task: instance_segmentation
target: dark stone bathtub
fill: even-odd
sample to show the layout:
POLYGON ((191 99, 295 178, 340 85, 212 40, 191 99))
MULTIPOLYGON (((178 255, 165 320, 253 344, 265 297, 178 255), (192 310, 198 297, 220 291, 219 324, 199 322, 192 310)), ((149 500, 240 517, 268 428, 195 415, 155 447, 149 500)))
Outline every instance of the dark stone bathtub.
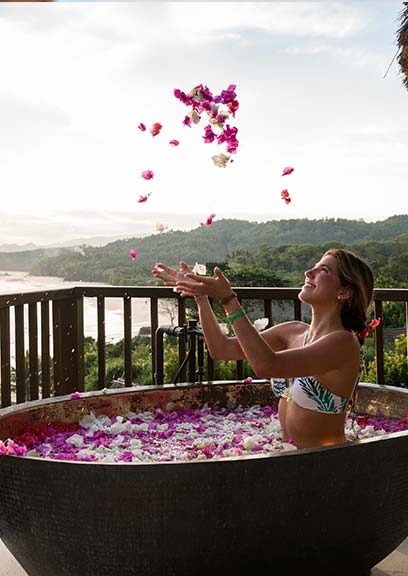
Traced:
MULTIPOLYGON (((408 431, 324 448, 228 459, 189 462, 134 464, 105 464, 42 460, 0 455, 0 537, 30 576, 208 576, 365 575, 408 536, 408 431)), ((109 415, 167 405, 171 401, 175 407, 238 404, 268 404, 274 402, 269 383, 214 383, 202 385, 166 386, 91 393, 74 400, 63 398, 38 401, 0 410, 0 438, 4 439, 40 422, 75 421, 90 410, 109 415)), ((384 416, 401 418, 408 410, 408 390, 372 385, 360 385, 358 411, 376 415, 379 408, 384 416)))

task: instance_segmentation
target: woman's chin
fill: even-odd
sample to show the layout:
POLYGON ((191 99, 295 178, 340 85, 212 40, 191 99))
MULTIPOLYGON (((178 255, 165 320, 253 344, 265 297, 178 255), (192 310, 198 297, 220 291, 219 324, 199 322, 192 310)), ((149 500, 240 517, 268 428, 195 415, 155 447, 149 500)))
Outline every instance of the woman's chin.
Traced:
POLYGON ((302 302, 308 304, 310 303, 310 295, 306 292, 308 291, 303 289, 305 288, 302 288, 298 295, 298 299, 302 302))

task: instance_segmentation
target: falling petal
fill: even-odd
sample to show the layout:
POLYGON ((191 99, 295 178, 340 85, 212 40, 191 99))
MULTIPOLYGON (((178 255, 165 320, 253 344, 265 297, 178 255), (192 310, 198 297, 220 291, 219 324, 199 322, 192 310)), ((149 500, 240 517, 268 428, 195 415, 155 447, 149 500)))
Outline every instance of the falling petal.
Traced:
POLYGON ((189 116, 190 115, 191 120, 194 124, 198 124, 200 121, 201 117, 195 109, 194 109, 190 112, 189 116))
POLYGON ((202 264, 200 264, 196 262, 192 270, 193 273, 199 275, 206 275, 207 273, 206 265, 202 264))
POLYGON ((179 146, 179 141, 175 139, 172 139, 169 143, 172 147, 176 147, 179 146))
POLYGON ((220 167, 225 168, 228 163, 230 160, 230 156, 228 156, 222 153, 221 153, 218 155, 212 156, 212 159, 214 163, 217 167, 220 167))
POLYGON ((70 398, 73 399, 81 398, 81 393, 77 391, 74 392, 70 394, 70 398))
POLYGON ((135 249, 131 249, 129 253, 132 260, 135 260, 137 258, 138 254, 136 250, 135 249))
POLYGON ((157 232, 161 233, 165 231, 165 230, 169 228, 169 226, 165 224, 161 223, 156 223, 155 227, 157 232))
POLYGON ((224 323, 220 323, 219 326, 220 329, 222 334, 227 335, 228 335, 230 330, 229 329, 228 325, 224 323))
POLYGON ((217 214, 212 214, 207 218, 206 222, 202 222, 201 221, 200 226, 211 226, 213 222, 213 220, 216 215, 217 214))
POLYGON ((162 128, 162 124, 158 123, 160 122, 154 122, 150 130, 151 133, 153 137, 154 137, 159 134, 162 128))
POLYGON ((209 125, 207 125, 204 129, 204 134, 203 138, 205 143, 212 143, 216 137, 216 135, 213 131, 211 126, 209 125))
POLYGON ((140 123, 138 126, 138 127, 142 132, 146 131, 146 127, 144 123, 140 123))
POLYGON ((253 324, 257 331, 261 331, 265 329, 268 325, 269 323, 269 319, 267 318, 260 318, 256 320, 255 320, 253 324))
POLYGON ((154 174, 154 172, 150 170, 146 170, 141 173, 142 178, 149 180, 153 178, 154 174))
POLYGON ((143 203, 147 201, 147 200, 151 194, 151 192, 146 195, 139 195, 139 199, 136 201, 139 203, 143 203))
POLYGON ((252 377, 248 376, 249 377, 245 378, 244 383, 252 383, 253 379, 252 377))
POLYGON ((294 168, 289 166, 287 168, 286 166, 283 170, 282 176, 289 175, 294 171, 294 168))

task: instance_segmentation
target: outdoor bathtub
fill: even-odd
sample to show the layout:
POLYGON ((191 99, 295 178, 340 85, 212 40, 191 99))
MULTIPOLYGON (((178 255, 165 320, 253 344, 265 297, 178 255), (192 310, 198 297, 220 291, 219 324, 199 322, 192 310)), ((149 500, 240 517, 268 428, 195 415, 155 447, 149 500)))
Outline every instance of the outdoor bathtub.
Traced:
MULTIPOLYGON (((136 464, 84 463, 38 459, 5 455, 0 456, 0 538, 30 576, 254 576, 311 574, 316 575, 365 575, 408 536, 408 431, 330 447, 207 461, 136 464)), ((0 439, 4 440, 40 422, 76 421, 86 412, 112 414, 166 406, 170 401, 177 407, 200 407, 206 403, 219 406, 234 402, 245 405, 274 403, 269 383, 217 383, 212 384, 133 388, 85 394, 76 400, 65 397, 36 401, 0 410, 0 439)), ((375 415, 380 409, 384 416, 401 418, 408 410, 408 390, 367 384, 360 386, 358 410, 375 415)))

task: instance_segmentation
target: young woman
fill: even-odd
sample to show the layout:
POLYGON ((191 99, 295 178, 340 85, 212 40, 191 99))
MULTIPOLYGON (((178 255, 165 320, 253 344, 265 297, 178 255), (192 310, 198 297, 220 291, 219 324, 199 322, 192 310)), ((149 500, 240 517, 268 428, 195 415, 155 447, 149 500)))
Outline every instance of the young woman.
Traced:
POLYGON ((199 309, 200 321, 210 355, 213 359, 232 360, 247 359, 258 378, 271 378, 273 391, 279 397, 279 414, 284 442, 292 439, 297 448, 308 448, 345 442, 344 430, 346 411, 359 380, 362 336, 366 328, 367 312, 372 296, 374 282, 372 270, 366 262, 351 252, 341 249, 333 249, 326 252, 311 270, 305 271, 305 281, 298 296, 301 301, 310 305, 312 310, 312 318, 310 326, 304 322, 294 321, 279 324, 259 333, 248 319, 226 277, 215 267, 213 277, 194 275, 185 263, 181 262, 182 272, 178 272, 162 264, 156 265, 152 272, 155 277, 163 280, 166 285, 175 286, 182 296, 195 298, 199 309), (221 330, 209 302, 208 297, 220 300, 227 315, 227 319, 236 336, 228 337, 221 330))

